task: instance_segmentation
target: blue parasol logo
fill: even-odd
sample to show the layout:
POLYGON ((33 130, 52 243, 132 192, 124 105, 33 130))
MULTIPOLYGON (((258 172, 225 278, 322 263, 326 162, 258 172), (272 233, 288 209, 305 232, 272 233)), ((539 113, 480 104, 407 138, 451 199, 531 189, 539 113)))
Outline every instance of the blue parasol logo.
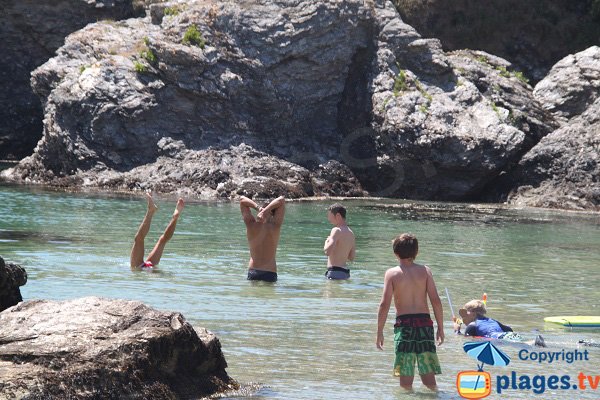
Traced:
POLYGON ((510 362, 510 357, 508 356, 494 345, 491 341, 484 341, 482 342, 468 342, 463 345, 464 351, 471 357, 481 362, 480 366, 478 365, 479 370, 483 372, 483 365, 486 364, 496 366, 507 366, 510 362))
POLYGON ((510 358, 490 341, 484 341, 482 342, 466 342, 463 346, 464 351, 471 357, 480 362, 477 371, 463 371, 458 374, 456 383, 459 395, 464 398, 471 399, 480 399, 488 396, 491 392, 491 378, 489 374, 483 370, 484 364, 499 366, 507 366, 510 362, 510 358))

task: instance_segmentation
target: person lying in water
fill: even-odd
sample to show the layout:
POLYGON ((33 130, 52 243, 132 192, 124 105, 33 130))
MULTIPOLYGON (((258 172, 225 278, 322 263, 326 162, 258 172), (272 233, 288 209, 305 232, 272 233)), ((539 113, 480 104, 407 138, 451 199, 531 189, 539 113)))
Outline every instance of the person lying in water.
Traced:
POLYGON ((131 251, 130 260, 130 265, 132 270, 148 269, 158 265, 166 244, 173 236, 179 216, 184 208, 184 200, 180 198, 177 202, 173 215, 163 234, 158 240, 153 249, 144 262, 144 240, 149 231, 153 215, 158 209, 150 193, 146 193, 147 205, 147 210, 143 220, 134 238, 134 243, 131 251))
MULTIPOLYGON (((486 316, 487 310, 484 301, 475 299, 468 302, 459 310, 459 314, 466 327, 464 334, 466 336, 473 336, 497 339, 502 339, 515 342, 523 342, 523 338, 517 333, 515 333, 511 327, 486 316)), ((542 347, 546 347, 543 337, 538 334, 534 341, 530 344, 542 347)), ((455 318, 454 321, 454 329, 456 333, 460 334, 461 322, 455 318)))

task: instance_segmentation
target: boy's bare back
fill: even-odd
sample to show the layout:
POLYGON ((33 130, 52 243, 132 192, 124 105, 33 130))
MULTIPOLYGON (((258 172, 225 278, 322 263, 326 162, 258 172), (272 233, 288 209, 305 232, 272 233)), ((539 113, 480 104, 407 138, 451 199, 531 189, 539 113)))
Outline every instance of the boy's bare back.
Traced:
POLYGON ((435 285, 429 267, 422 265, 413 263, 409 265, 401 265, 387 270, 385 276, 384 282, 389 281, 391 285, 393 292, 394 303, 396 308, 396 315, 425 313, 429 314, 428 298, 428 294, 435 290, 435 285))

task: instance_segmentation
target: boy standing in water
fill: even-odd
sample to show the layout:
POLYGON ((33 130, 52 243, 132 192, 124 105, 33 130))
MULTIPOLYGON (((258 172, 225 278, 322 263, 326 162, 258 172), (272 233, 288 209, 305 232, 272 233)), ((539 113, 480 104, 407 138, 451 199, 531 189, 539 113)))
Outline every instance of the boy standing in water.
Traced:
POLYGON ((382 349, 384 341, 383 329, 393 297, 396 310, 396 322, 394 326, 395 361, 394 366, 394 375, 399 376, 401 387, 411 391, 414 378, 414 363, 418 363, 418 370, 423 384, 433 391, 437 389, 435 375, 442 373, 436 351, 436 345, 433 332, 433 322, 430 317, 427 297, 431 303, 437 325, 436 344, 441 345, 444 340, 442 303, 440 299, 429 267, 414 263, 418 250, 418 240, 413 234, 404 233, 394 239, 393 244, 393 250, 401 265, 388 269, 385 274, 383 293, 378 312, 378 323, 376 343, 378 349, 382 349))
POLYGON ((184 200, 180 198, 177 202, 172 218, 164 232, 159 239, 144 262, 144 240, 149 231, 153 215, 158 209, 150 193, 146 193, 147 203, 147 211, 143 220, 134 238, 134 242, 130 256, 130 265, 132 270, 139 270, 147 268, 149 269, 157 266, 159 262, 166 244, 172 237, 174 233, 178 219, 184 207, 184 200))
POLYGON ((346 223, 346 210, 340 203, 335 203, 328 208, 328 221, 335 226, 331 231, 324 244, 324 252, 327 256, 327 271, 325 275, 328 279, 337 280, 349 279, 350 275, 350 271, 347 267, 347 260, 354 261, 355 253, 355 237, 352 231, 346 223))

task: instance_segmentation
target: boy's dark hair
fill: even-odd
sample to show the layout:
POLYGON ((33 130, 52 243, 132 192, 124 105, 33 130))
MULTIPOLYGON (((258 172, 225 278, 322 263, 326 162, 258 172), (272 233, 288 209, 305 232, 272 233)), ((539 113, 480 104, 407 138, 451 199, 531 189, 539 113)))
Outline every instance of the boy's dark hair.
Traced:
POLYGON ((336 203, 332 205, 327 209, 333 214, 336 215, 336 214, 340 214, 345 220, 346 216, 346 210, 344 206, 341 205, 343 204, 337 203, 336 203))
POLYGON ((402 259, 412 258, 412 259, 416 258, 418 251, 418 241, 415 235, 408 233, 403 233, 395 238, 393 241, 393 247, 394 253, 402 259))

